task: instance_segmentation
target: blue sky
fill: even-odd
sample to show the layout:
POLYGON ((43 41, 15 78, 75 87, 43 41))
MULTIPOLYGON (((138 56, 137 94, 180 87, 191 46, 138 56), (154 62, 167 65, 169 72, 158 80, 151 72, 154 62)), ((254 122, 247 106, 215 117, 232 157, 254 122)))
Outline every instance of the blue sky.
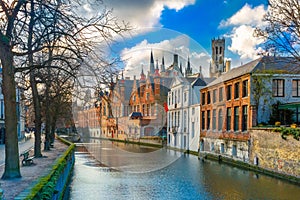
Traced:
POLYGON ((173 9, 165 9, 162 14, 160 22, 166 28, 172 29, 188 35, 197 41, 201 44, 207 49, 209 49, 211 44, 210 41, 211 38, 221 36, 227 33, 229 29, 227 28, 217 28, 222 20, 229 18, 242 8, 246 3, 255 7, 262 4, 266 2, 261 0, 248 1, 242 0, 229 0, 225 3, 220 0, 197 0, 195 5, 191 5, 186 7, 182 9, 177 12, 173 9))
POLYGON ((201 64, 204 69, 204 73, 208 72, 209 61, 211 52, 211 39, 217 37, 224 37, 226 41, 226 58, 231 59, 233 68, 237 66, 241 63, 247 62, 256 58, 262 44, 261 40, 252 37, 254 28, 263 26, 262 18, 267 9, 267 1, 263 0, 254 0, 252 1, 242 0, 145 0, 104 0, 104 4, 113 9, 113 13, 120 19, 128 22, 135 28, 131 33, 130 37, 126 37, 122 42, 114 45, 112 52, 118 54, 127 61, 124 62, 126 75, 139 75, 142 64, 147 71, 150 51, 154 51, 154 57, 160 61, 162 56, 166 56, 166 66, 172 62, 172 53, 177 52, 181 58, 184 67, 188 56, 190 57, 192 66, 196 72, 201 64))

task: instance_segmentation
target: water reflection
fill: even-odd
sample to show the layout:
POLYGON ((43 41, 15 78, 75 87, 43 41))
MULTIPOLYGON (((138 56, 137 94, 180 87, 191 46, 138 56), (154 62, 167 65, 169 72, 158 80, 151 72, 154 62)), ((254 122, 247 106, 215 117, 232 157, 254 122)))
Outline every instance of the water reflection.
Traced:
POLYGON ((86 147, 93 157, 104 165, 112 168, 119 171, 124 171, 132 173, 143 173, 158 170, 168 166, 181 157, 182 153, 174 151, 171 151, 165 148, 156 148, 125 143, 121 143, 104 140, 91 139, 90 143, 86 143, 86 147))
MULTIPOLYGON (((195 156, 189 155, 183 155, 179 157, 175 152, 167 150, 165 154, 165 157, 177 155, 177 159, 169 165, 161 169, 145 173, 128 173, 128 171, 113 170, 110 166, 101 164, 92 158, 100 151, 93 152, 93 156, 85 153, 76 152, 76 162, 74 168, 74 174, 71 184, 70 199, 135 199, 139 200, 148 199, 228 199, 300 199, 300 190, 299 186, 277 179, 262 175, 257 176, 255 173, 211 161, 200 162, 195 156)), ((105 160, 109 160, 113 164, 117 163, 120 166, 126 165, 128 156, 122 157, 123 156, 116 157, 114 154, 110 160, 109 155, 105 156, 103 152, 114 152, 114 149, 106 150, 101 153, 105 160), (119 159, 116 161, 112 160, 119 159)), ((135 157, 137 167, 133 166, 135 163, 130 163, 132 169, 140 169, 143 165, 146 169, 149 163, 145 159, 139 160, 135 157)), ((142 147, 141 151, 145 151, 146 147, 142 147)), ((138 145, 132 148, 139 149, 138 145)))

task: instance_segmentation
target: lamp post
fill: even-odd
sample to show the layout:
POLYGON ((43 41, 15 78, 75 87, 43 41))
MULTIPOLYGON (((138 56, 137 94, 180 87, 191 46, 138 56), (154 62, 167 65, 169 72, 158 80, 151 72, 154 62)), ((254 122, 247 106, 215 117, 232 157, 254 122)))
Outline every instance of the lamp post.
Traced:
POLYGON ((174 136, 174 147, 178 146, 177 145, 176 137, 178 132, 178 128, 176 125, 172 127, 172 131, 174 136))

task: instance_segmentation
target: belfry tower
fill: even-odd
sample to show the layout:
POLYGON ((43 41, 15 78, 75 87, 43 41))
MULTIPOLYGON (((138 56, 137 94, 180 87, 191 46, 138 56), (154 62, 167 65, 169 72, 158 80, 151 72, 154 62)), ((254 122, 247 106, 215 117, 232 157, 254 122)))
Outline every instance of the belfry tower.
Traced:
POLYGON ((224 38, 220 39, 219 38, 217 39, 212 39, 212 58, 209 71, 210 73, 210 77, 216 77, 218 76, 226 70, 225 67, 224 61, 225 55, 225 40, 224 38))

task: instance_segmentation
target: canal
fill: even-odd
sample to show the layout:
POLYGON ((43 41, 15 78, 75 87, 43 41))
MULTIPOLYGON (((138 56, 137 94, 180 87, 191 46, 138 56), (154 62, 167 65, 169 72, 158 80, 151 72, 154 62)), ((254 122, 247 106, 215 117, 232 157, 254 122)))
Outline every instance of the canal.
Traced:
POLYGON ((119 143, 104 140, 92 139, 89 142, 84 144, 89 153, 83 148, 77 150, 73 176, 71 180, 69 191, 69 198, 75 200, 88 199, 86 200, 101 199, 127 199, 143 200, 146 199, 203 199, 207 200, 224 199, 286 199, 290 200, 295 199, 300 199, 300 187, 291 183, 264 175, 230 166, 213 161, 200 161, 196 156, 185 154, 170 150, 164 149, 157 149, 150 147, 119 143))

